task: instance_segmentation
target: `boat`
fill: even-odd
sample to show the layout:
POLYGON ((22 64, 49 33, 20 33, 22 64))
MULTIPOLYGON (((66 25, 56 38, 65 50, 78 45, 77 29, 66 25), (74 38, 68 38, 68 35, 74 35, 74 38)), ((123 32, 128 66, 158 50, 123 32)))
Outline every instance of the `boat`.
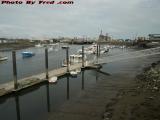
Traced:
POLYGON ((35 44, 35 47, 40 48, 41 47, 45 47, 41 44, 37 44, 36 46, 35 44))
POLYGON ((31 57, 35 55, 35 53, 31 52, 23 52, 21 53, 23 58, 31 57))
POLYGON ((50 83, 56 83, 57 81, 57 77, 55 76, 53 77, 52 77, 47 81, 50 83))
POLYGON ((81 69, 76 69, 76 72, 79 73, 81 72, 81 69))
POLYGON ((77 76, 77 74, 78 74, 76 70, 74 71, 70 71, 70 74, 73 76, 77 76))
POLYGON ((8 57, 4 56, 6 57, 1 57, 0 55, 0 61, 4 61, 8 60, 8 57))
POLYGON ((126 46, 124 45, 119 47, 122 49, 126 48, 126 46))
POLYGON ((104 47, 104 49, 103 47, 100 51, 101 54, 108 53, 109 51, 109 49, 104 47))
MULTIPOLYGON (((73 54, 69 56, 69 65, 72 65, 76 63, 82 63, 82 55, 80 54, 73 54)), ((62 65, 64 67, 68 66, 67 65, 67 61, 65 60, 63 60, 62 65)), ((84 61, 86 61, 86 55, 84 55, 84 61)))
MULTIPOLYGON (((92 54, 96 53, 97 48, 97 44, 92 44, 92 45, 86 48, 84 48, 84 54, 92 54)), ((82 54, 82 49, 81 49, 77 51, 79 52, 78 53, 82 54)))
POLYGON ((50 52, 54 50, 53 47, 49 47, 48 50, 48 52, 50 52))

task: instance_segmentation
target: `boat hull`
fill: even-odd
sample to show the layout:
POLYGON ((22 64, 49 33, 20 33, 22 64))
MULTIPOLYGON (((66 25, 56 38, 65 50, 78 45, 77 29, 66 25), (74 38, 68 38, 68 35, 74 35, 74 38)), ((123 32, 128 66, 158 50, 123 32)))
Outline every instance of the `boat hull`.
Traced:
POLYGON ((25 58, 31 57, 35 55, 34 53, 28 53, 24 52, 23 54, 22 52, 22 57, 25 58))
POLYGON ((4 61, 8 60, 8 57, 0 57, 0 61, 4 61))

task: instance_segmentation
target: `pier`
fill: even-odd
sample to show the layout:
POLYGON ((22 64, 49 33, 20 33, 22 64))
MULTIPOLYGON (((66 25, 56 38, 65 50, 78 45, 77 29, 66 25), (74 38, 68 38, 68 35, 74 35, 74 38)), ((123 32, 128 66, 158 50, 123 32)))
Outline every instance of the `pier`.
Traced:
MULTIPOLYGON (((14 92, 19 91, 26 88, 39 84, 43 82, 48 82, 48 79, 46 79, 46 73, 44 73, 46 72, 35 75, 22 79, 18 80, 17 83, 18 87, 17 85, 17 89, 15 89, 14 85, 14 81, 13 81, 6 83, 0 85, 0 96, 1 96, 14 92)), ((59 77, 70 73, 67 72, 67 67, 63 67, 61 68, 49 71, 48 74, 49 75, 48 78, 55 77, 59 77)), ((69 68, 70 71, 77 69, 81 69, 82 67, 82 63, 77 63, 79 64, 71 65, 69 68)), ((85 64, 84 67, 85 68, 92 68, 93 66, 93 64, 89 63, 91 64, 87 63, 89 64, 85 64)))
MULTIPOLYGON (((154 48, 143 50, 135 51, 124 54, 112 56, 110 56, 103 58, 99 58, 96 60, 89 60, 84 62, 84 59, 82 63, 79 63, 65 67, 60 68, 48 71, 48 51, 49 50, 45 49, 45 63, 46 71, 42 73, 28 77, 23 79, 17 80, 16 63, 16 55, 14 51, 13 51, 12 55, 13 63, 13 73, 14 77, 13 81, 6 83, 0 85, 0 96, 7 95, 7 94, 16 92, 32 86, 39 84, 43 82, 48 82, 48 78, 49 79, 53 77, 59 77, 64 75, 69 74, 70 71, 78 69, 92 68, 96 69, 98 64, 99 65, 111 62, 127 59, 137 58, 140 57, 144 57, 153 55, 157 55, 160 54, 160 47, 156 47, 158 48, 154 48), (119 57, 122 56, 124 57, 119 57)), ((69 59, 68 57, 68 53, 66 50, 66 58, 69 59)), ((83 48, 82 46, 82 51, 84 51, 83 48)))

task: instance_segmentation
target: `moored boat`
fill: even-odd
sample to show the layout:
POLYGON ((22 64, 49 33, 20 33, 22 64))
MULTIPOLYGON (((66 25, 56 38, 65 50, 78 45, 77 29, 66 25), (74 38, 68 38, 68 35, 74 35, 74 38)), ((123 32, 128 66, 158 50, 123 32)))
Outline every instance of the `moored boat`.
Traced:
POLYGON ((35 53, 31 52, 23 52, 21 53, 23 58, 31 57, 35 55, 35 53))
POLYGON ((50 83, 56 83, 57 81, 57 77, 55 76, 56 77, 52 77, 47 81, 50 83))
POLYGON ((35 44, 35 47, 40 48, 40 47, 44 47, 45 46, 41 44, 37 44, 36 46, 35 44))
POLYGON ((73 76, 77 76, 78 72, 77 74, 77 71, 72 71, 69 73, 73 76))
MULTIPOLYGON (((82 63, 82 55, 80 54, 73 54, 69 56, 69 65, 72 65, 76 63, 82 63)), ((67 66, 67 61, 65 59, 62 63, 62 66, 65 67, 67 66)), ((84 61, 86 61, 86 55, 84 55, 84 61)))
POLYGON ((6 57, 1 57, 0 55, 0 61, 4 61, 8 60, 8 57, 4 56, 6 57))

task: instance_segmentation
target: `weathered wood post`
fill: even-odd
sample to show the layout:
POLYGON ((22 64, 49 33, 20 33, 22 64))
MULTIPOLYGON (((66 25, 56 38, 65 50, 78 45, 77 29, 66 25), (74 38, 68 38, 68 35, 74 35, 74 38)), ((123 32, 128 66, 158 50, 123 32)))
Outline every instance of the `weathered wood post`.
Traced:
POLYGON ((45 61, 46 73, 46 79, 50 78, 49 77, 48 70, 48 48, 45 48, 45 61))
POLYGON ((14 84, 14 89, 17 89, 18 88, 17 75, 17 70, 16 57, 16 51, 12 51, 12 58, 13 66, 13 70, 14 84))
POLYGON ((96 48, 97 46, 96 51, 96 55, 97 61, 96 62, 98 63, 99 49, 98 42, 97 45, 96 48))
POLYGON ((82 68, 84 68, 84 46, 82 46, 82 68))
POLYGON ((66 54, 67 66, 67 74, 69 71, 69 47, 67 47, 66 50, 66 54))
POLYGON ((69 47, 67 46, 61 46, 63 47, 61 48, 66 50, 66 56, 67 68, 67 73, 69 73, 69 47))

